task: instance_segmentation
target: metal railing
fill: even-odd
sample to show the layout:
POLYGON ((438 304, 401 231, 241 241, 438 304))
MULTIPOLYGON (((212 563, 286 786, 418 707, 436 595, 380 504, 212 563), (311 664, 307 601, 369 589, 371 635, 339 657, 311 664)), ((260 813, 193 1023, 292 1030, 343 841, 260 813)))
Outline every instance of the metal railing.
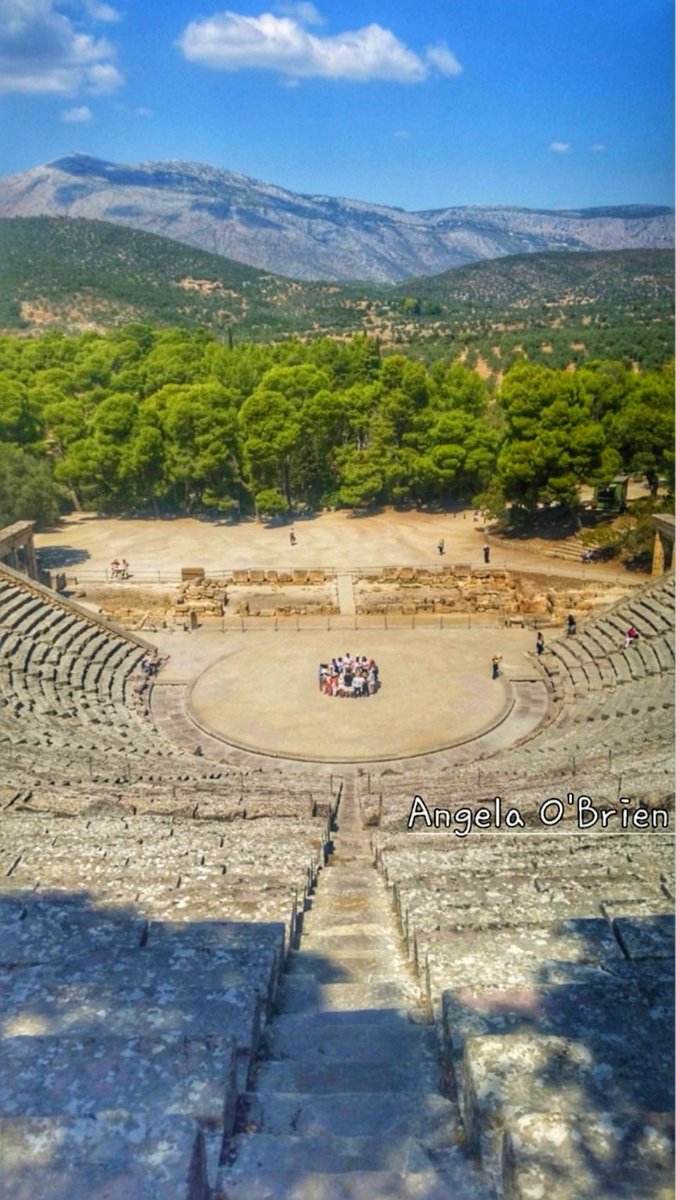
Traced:
MULTIPOLYGON (((401 613, 318 614, 261 615, 231 615, 219 617, 199 614, 197 628, 225 633, 278 632, 300 632, 361 631, 388 631, 426 629, 442 630, 484 628, 503 628, 508 622, 501 611, 481 613, 435 613, 423 611, 409 614, 401 613)), ((141 632, 187 630, 189 623, 187 619, 177 618, 169 626, 160 622, 146 621, 141 632)))
MULTIPOLYGON (((442 576, 465 572, 500 573, 507 571, 572 578, 584 581, 609 582, 623 582, 631 585, 645 583, 647 577, 640 576, 634 579, 627 572, 612 572, 600 569, 597 564, 588 564, 564 558, 554 561, 525 563, 505 558, 489 562, 441 562, 358 565, 341 568, 333 566, 283 566, 272 568, 247 567, 214 569, 205 568, 205 578, 228 585, 239 584, 243 586, 273 584, 295 586, 310 582, 312 576, 323 576, 325 582, 332 582, 340 575, 351 575, 354 580, 370 580, 390 577, 390 582, 407 582, 398 577, 402 572, 423 573, 427 575, 442 576)), ((122 586, 178 585, 182 582, 181 571, 151 570, 131 570, 125 579, 113 577, 109 569, 74 566, 60 568, 71 583, 118 583, 122 586)))

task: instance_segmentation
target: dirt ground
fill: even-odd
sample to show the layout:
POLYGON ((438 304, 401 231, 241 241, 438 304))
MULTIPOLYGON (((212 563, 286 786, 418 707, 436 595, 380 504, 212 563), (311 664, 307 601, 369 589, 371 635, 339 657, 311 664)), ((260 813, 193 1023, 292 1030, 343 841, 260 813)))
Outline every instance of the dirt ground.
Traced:
MULTIPOLYGON (((471 510, 437 514, 386 510, 364 517, 344 512, 329 512, 295 522, 296 545, 291 546, 289 524, 268 525, 252 520, 233 525, 214 521, 185 518, 152 520, 103 518, 91 513, 72 514, 35 538, 43 568, 64 571, 84 585, 89 581, 105 582, 111 559, 126 557, 130 565, 130 579, 112 584, 115 589, 173 582, 178 578, 182 567, 203 567, 208 575, 234 569, 256 568, 281 569, 328 567, 347 572, 387 565, 429 565, 441 562, 482 565, 484 542, 492 538, 471 510), (443 537, 446 546, 443 561, 436 548, 443 537)), ((511 569, 536 570, 567 578, 605 580, 621 577, 637 582, 637 575, 625 573, 612 564, 583 565, 572 561, 547 558, 541 538, 532 542, 496 543, 491 548, 491 564, 511 569)))

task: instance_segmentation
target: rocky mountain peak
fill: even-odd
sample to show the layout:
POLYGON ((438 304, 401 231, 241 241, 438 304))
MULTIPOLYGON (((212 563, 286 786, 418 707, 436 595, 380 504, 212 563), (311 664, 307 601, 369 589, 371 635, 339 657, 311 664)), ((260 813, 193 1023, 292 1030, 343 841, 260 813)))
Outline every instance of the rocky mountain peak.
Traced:
POLYGON ((609 208, 551 211, 509 207, 449 207, 415 213, 354 199, 301 194, 224 169, 182 160, 118 164, 76 152, 43 166, 0 180, 0 217, 59 215, 108 221, 151 232, 282 275, 303 279, 395 281, 435 273, 480 260, 521 253, 558 250, 662 249, 673 247, 673 209, 638 205, 609 208))

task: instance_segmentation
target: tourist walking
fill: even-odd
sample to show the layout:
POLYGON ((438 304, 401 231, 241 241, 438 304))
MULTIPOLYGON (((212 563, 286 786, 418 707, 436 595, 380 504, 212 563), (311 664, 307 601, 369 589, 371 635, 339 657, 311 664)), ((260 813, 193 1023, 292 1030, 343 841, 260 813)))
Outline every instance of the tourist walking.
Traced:
POLYGON ((544 637, 542 631, 538 631, 536 641, 536 652, 539 657, 542 654, 545 648, 545 642, 544 637))
POLYGON ((502 660, 502 656, 494 655, 492 659, 491 665, 492 669, 492 679, 498 679, 500 675, 500 664, 502 660))
POLYGON ((489 564, 490 560, 490 545, 486 542, 483 547, 483 556, 485 564, 489 564))
POLYGON ((441 537, 437 545, 438 552, 441 557, 445 552, 445 540, 441 537))

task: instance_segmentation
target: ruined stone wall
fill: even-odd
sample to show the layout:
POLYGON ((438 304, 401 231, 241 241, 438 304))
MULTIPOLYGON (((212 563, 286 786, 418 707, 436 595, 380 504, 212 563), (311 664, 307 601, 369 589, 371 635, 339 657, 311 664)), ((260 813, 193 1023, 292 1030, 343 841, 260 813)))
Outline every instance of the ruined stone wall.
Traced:
MULTIPOLYGON (((355 608, 358 615, 475 614, 530 621, 541 624, 561 624, 571 611, 580 618, 624 596, 628 588, 596 581, 580 583, 569 578, 513 572, 491 567, 474 569, 457 565, 434 569, 407 567, 395 567, 354 573, 355 608)), ((304 569, 291 571, 235 570, 227 581, 205 577, 185 580, 177 588, 137 586, 130 582, 89 587, 80 594, 101 611, 129 629, 155 628, 170 625, 188 626, 219 621, 223 617, 330 616, 340 613, 335 577, 330 571, 304 569)))
POLYGON ((474 570, 457 566, 435 571, 411 568, 390 568, 378 573, 363 573, 355 584, 357 612, 365 614, 384 613, 492 613, 506 617, 528 617, 544 622, 561 623, 571 611, 581 615, 611 603, 623 595, 625 589, 597 582, 575 585, 567 578, 553 579, 547 576, 531 576, 498 569, 474 570))

